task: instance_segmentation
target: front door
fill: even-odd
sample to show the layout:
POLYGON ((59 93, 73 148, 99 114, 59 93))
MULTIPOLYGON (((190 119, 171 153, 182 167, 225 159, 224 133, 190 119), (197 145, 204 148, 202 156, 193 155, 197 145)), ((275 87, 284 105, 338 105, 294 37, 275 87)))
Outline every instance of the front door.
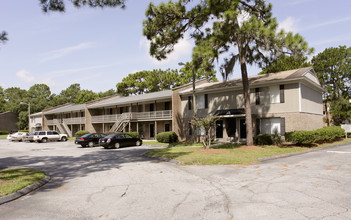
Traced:
POLYGON ((244 119, 240 119, 240 139, 245 139, 246 137, 246 120, 244 119))
POLYGON ((155 136, 155 125, 154 124, 150 124, 150 128, 149 126, 150 130, 150 138, 154 138, 155 136))
POLYGON ((223 138, 223 120, 217 120, 216 123, 216 138, 223 138))

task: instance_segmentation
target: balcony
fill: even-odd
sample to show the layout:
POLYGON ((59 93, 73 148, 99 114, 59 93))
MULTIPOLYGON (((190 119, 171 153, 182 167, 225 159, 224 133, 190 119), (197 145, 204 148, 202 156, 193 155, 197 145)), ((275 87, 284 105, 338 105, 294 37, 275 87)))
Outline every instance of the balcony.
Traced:
POLYGON ((62 121, 60 119, 56 119, 50 120, 47 121, 48 125, 52 125, 59 124, 59 122, 64 122, 62 123, 69 124, 85 124, 85 117, 76 117, 74 118, 66 118, 62 119, 62 121))
POLYGON ((130 112, 121 114, 107 115, 92 116, 92 123, 113 123, 117 121, 126 120, 139 121, 160 120, 171 120, 172 118, 172 111, 170 110, 165 110, 161 111, 143 112, 130 112))

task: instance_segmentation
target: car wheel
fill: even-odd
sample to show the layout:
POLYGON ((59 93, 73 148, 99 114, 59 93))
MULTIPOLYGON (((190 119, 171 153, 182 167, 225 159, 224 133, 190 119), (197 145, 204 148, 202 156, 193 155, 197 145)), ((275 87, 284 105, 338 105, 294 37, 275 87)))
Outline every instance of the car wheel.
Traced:
POLYGON ((40 141, 43 143, 47 143, 48 139, 47 141, 47 138, 44 138, 40 141))
POLYGON ((115 143, 115 145, 114 145, 117 150, 120 146, 120 144, 119 143, 115 143))
POLYGON ((61 141, 67 141, 67 138, 65 137, 63 137, 62 136, 61 141))
POLYGON ((84 148, 87 146, 83 144, 82 145, 81 143, 81 147, 84 148))
POLYGON ((90 147, 94 147, 94 143, 93 142, 89 142, 88 145, 90 147))
POLYGON ((141 146, 141 141, 138 140, 136 143, 136 146, 141 146))

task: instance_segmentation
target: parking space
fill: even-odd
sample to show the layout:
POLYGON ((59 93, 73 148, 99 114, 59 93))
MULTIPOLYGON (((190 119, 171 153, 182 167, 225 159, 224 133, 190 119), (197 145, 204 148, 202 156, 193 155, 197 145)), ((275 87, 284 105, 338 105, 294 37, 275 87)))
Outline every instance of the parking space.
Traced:
POLYGON ((82 148, 72 142, 53 142, 44 144, 32 143, 15 143, 2 140, 0 144, 0 168, 27 167, 45 170, 52 176, 52 180, 40 189, 15 201, 0 206, 0 216, 5 219, 198 219, 351 219, 351 189, 349 185, 351 181, 351 162, 349 153, 334 153, 338 152, 350 152, 351 146, 349 145, 317 151, 296 156, 269 161, 262 163, 243 166, 236 165, 224 166, 181 166, 149 159, 139 156, 152 147, 144 146, 115 149, 91 148, 82 148))

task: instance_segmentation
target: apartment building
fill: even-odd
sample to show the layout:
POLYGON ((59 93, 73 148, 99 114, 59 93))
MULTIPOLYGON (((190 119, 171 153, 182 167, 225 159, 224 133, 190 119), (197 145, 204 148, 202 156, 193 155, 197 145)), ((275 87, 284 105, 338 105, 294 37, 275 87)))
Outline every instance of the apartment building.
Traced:
MULTIPOLYGON (((79 105, 68 104, 43 111, 43 129, 55 130, 72 136, 76 131, 85 130, 92 132, 138 131, 143 139, 155 139, 157 133, 168 131, 175 131, 181 140, 190 140, 194 133, 202 135, 203 131, 195 130, 191 123, 193 113, 192 82, 185 85, 169 90, 126 97, 116 95, 79 105)), ((250 95, 254 134, 278 132, 283 135, 288 131, 317 129, 323 127, 323 111, 322 94, 325 90, 321 86, 312 67, 249 77, 250 87, 250 95)), ((219 82, 210 82, 202 80, 196 82, 196 108, 198 117, 203 117, 209 114, 216 114, 218 118, 214 134, 218 141, 245 141, 246 133, 244 102, 241 78, 219 82)))

